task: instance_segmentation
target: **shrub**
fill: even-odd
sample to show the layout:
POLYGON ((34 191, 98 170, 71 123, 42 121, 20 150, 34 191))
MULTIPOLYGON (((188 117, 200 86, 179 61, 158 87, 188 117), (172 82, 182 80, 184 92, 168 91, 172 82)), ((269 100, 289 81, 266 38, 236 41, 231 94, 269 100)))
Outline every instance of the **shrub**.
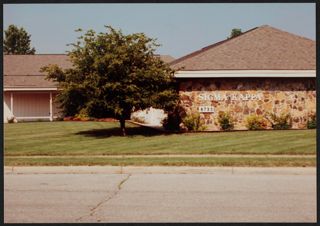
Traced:
POLYGON ((279 116, 273 113, 270 113, 266 114, 268 120, 271 124, 271 127, 276 130, 280 130, 289 129, 292 127, 292 120, 290 115, 288 112, 287 114, 283 113, 279 116))
POLYGON ((315 129, 316 127, 316 114, 314 113, 313 113, 309 114, 309 115, 307 123, 307 128, 310 129, 315 129))
POLYGON ((234 128, 234 124, 233 120, 234 121, 229 113, 223 112, 219 112, 218 118, 218 122, 220 126, 221 129, 225 131, 228 131, 233 129, 234 128))
POLYGON ((200 117, 200 113, 196 112, 192 112, 191 114, 186 115, 186 116, 182 121, 185 127, 190 131, 198 131, 205 130, 206 128, 204 124, 204 122, 200 117))
POLYGON ((262 130, 267 128, 267 121, 263 116, 251 115, 246 118, 246 127, 250 130, 262 130))
POLYGON ((73 121, 87 121, 94 120, 90 117, 89 116, 87 112, 87 109, 83 108, 84 109, 81 109, 79 113, 75 115, 75 118, 74 116, 73 121))
POLYGON ((182 121, 182 120, 186 115, 185 109, 182 106, 178 105, 171 111, 170 111, 167 113, 167 117, 162 120, 162 124, 165 130, 174 131, 180 131, 180 125, 182 121))

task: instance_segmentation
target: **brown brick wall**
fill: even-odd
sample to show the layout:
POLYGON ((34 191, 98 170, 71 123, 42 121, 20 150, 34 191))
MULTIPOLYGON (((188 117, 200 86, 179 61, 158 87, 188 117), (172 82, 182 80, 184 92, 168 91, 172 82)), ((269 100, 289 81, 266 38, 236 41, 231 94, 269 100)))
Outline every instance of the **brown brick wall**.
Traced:
POLYGON ((217 121, 217 117, 220 111, 229 112, 235 120, 235 130, 240 130, 245 129, 246 118, 250 115, 263 115, 267 112, 275 113, 279 115, 283 112, 290 113, 293 120, 292 128, 297 129, 306 128, 308 114, 316 111, 316 90, 315 88, 316 78, 217 78, 185 79, 179 79, 180 95, 183 106, 189 111, 198 111, 199 106, 211 106, 215 109, 213 113, 201 113, 201 118, 205 120, 207 130, 220 130, 217 121))

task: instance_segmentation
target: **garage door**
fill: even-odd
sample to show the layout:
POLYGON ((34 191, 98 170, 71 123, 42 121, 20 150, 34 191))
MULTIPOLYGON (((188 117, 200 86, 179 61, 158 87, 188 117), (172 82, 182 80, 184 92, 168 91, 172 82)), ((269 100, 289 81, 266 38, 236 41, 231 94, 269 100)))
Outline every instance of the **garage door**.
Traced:
POLYGON ((48 93, 14 93, 13 114, 17 117, 50 117, 50 94, 48 93))

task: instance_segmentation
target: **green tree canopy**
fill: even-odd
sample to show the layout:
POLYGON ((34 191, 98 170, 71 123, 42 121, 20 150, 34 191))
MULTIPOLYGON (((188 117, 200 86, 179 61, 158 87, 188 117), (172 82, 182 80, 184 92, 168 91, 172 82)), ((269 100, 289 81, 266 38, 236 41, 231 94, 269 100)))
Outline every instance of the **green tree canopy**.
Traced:
POLYGON ((30 39, 31 35, 27 35, 29 34, 21 27, 20 30, 17 26, 13 25, 10 25, 7 30, 4 31, 5 35, 4 44, 4 54, 35 54, 35 48, 31 48, 30 44, 31 40, 30 39))
MULTIPOLYGON (((58 100, 61 104, 63 111, 66 116, 72 116, 80 112, 85 112, 91 117, 100 118, 112 116, 119 119, 122 132, 125 136, 125 120, 130 118, 132 110, 142 110, 150 107, 161 108, 168 111, 174 108, 179 100, 173 75, 174 71, 158 57, 154 54, 155 48, 159 46, 154 39, 148 38, 144 33, 137 33, 125 35, 120 30, 116 30, 110 26, 104 26, 108 29, 106 33, 97 33, 91 29, 79 37, 77 42, 70 44, 73 48, 68 54, 73 64, 72 68, 64 70, 55 65, 50 65, 41 69, 47 73, 47 78, 52 80, 58 83, 61 90, 58 96, 58 100)), ((82 32, 79 28, 78 32, 82 32)))
POLYGON ((230 38, 232 38, 237 36, 241 34, 242 34, 242 33, 241 29, 237 28, 236 28, 232 29, 229 39, 230 38))

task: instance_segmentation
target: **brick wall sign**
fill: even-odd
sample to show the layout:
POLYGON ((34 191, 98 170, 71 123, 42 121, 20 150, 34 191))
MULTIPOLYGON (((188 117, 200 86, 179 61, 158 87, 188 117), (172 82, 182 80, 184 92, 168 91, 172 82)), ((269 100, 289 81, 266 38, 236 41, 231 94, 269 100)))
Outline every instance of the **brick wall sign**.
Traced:
POLYGON ((179 80, 179 93, 182 104, 187 111, 198 111, 205 122, 207 130, 219 130, 219 126, 217 122, 217 118, 220 112, 229 112, 235 120, 235 129, 246 129, 246 118, 251 115, 266 115, 266 113, 274 113, 278 115, 282 113, 289 113, 292 118, 292 128, 306 128, 309 113, 316 112, 316 99, 315 78, 197 78, 184 78, 179 80))

